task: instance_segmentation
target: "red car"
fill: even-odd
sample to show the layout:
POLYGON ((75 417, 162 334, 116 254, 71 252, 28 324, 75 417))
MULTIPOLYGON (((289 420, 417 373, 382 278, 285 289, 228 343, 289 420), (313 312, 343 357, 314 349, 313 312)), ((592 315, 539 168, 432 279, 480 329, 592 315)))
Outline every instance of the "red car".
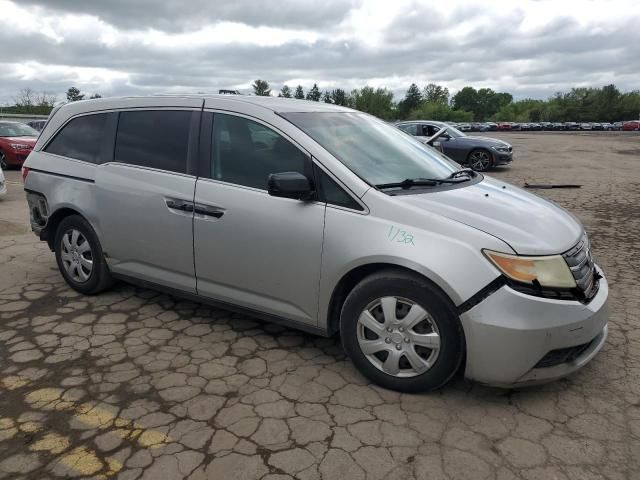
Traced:
POLYGON ((13 167, 19 167, 23 164, 36 142, 39 132, 27 125, 18 122, 0 121, 0 168, 5 169, 13 167))
POLYGON ((623 123, 622 128, 623 131, 640 131, 640 120, 635 120, 633 121, 628 121, 623 123))
POLYGON ((499 122, 497 126, 497 129, 501 131, 510 130, 512 130, 512 124, 509 122, 499 122))

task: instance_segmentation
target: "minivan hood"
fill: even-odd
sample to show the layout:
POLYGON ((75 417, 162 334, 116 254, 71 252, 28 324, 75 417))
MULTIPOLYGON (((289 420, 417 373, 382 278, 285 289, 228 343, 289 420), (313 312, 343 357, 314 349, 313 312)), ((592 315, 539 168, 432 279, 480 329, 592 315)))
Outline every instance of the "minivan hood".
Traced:
POLYGON ((573 215, 551 202, 509 184, 485 176, 483 181, 465 187, 427 193, 396 196, 395 198, 413 206, 451 219, 470 226, 499 238, 511 246, 517 254, 534 255, 546 255, 563 253, 577 243, 583 231, 583 227, 573 215))

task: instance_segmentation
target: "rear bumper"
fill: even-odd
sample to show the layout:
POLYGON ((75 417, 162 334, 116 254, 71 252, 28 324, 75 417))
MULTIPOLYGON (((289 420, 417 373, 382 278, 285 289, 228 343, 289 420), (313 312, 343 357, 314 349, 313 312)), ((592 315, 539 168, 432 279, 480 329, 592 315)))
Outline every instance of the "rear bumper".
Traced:
POLYGON ((564 377, 578 370, 588 363, 604 345, 607 335, 608 314, 607 309, 608 287, 606 279, 601 277, 598 292, 588 304, 573 301, 546 299, 523 294, 505 286, 465 313, 460 316, 465 333, 467 345, 467 360, 465 374, 468 378, 487 384, 503 387, 514 387, 546 382, 564 377), (557 350, 574 353, 566 356, 566 360, 552 361, 557 350))

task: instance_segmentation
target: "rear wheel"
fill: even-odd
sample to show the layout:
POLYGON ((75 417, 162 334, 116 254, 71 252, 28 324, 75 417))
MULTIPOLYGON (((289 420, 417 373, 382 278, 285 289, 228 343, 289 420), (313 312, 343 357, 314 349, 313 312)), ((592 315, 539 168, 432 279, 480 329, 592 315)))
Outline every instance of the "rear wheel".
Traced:
POLYGON ((483 149, 475 149, 470 152, 467 160, 468 164, 472 169, 476 171, 483 172, 489 169, 493 164, 493 160, 491 154, 487 151, 483 149))
POLYGON ((113 282, 99 242, 97 236, 88 222, 79 215, 72 215, 63 219, 57 227, 55 239, 55 251, 58 267, 65 280, 73 289, 84 294, 96 294, 110 287, 113 282))
POLYGON ((344 349, 357 367, 367 378, 385 388, 406 392, 430 391, 439 388, 449 381, 459 368, 463 357, 464 345, 462 329, 455 308, 447 297, 428 281, 416 275, 396 270, 388 270, 369 276, 354 288, 345 301, 341 314, 340 330, 344 349))

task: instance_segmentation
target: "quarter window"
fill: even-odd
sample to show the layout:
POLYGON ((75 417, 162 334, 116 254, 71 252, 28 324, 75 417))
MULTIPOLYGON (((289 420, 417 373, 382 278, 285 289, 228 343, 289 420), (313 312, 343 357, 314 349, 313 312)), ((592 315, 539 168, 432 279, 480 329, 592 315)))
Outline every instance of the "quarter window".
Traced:
POLYGON ((91 163, 98 164, 108 160, 101 158, 102 146, 107 125, 108 113, 86 115, 74 118, 55 136, 45 149, 46 152, 91 163))
POLYGON ((215 114, 214 121, 212 143, 212 158, 210 176, 215 179, 227 182, 266 190, 269 173, 296 172, 305 174, 308 163, 308 156, 282 136, 264 125, 242 117, 224 114, 215 114))
POLYGON ((327 204, 340 206, 360 211, 364 209, 340 186, 328 175, 318 168, 317 171, 319 176, 319 180, 324 198, 327 204))
POLYGON ((120 112, 115 149, 115 161, 124 163, 180 173, 185 173, 187 169, 190 123, 195 112, 166 110, 146 111, 128 111, 120 112))

